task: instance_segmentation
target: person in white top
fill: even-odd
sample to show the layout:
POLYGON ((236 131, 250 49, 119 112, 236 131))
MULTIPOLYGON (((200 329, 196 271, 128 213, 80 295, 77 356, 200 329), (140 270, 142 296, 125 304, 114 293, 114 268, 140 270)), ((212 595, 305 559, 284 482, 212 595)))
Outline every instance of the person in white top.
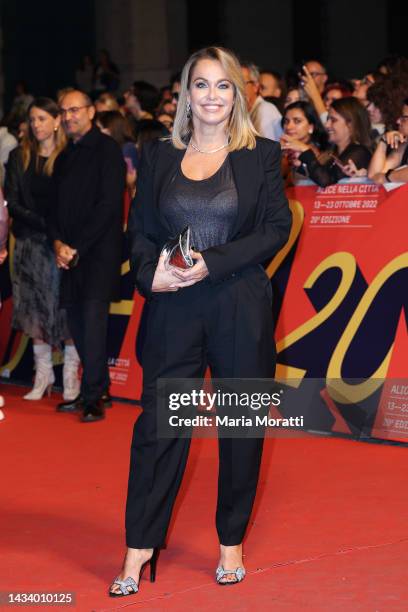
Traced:
POLYGON ((281 114, 274 104, 266 101, 259 95, 260 85, 260 74, 257 66, 251 63, 241 63, 241 68, 245 84, 245 92, 247 101, 247 105, 253 125, 258 133, 262 136, 278 142, 282 134, 281 119, 281 114))

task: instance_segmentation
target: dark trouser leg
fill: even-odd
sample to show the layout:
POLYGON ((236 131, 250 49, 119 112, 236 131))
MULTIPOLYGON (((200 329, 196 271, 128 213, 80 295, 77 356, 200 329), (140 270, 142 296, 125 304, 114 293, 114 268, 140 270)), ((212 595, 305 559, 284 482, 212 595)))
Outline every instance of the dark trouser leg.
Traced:
POLYGON ((82 362, 83 372, 81 387, 81 394, 86 402, 93 402, 98 400, 109 386, 109 373, 107 359, 107 330, 109 311, 109 303, 96 300, 86 300, 77 304, 68 306, 67 311, 68 325, 82 362))
POLYGON ((73 340, 82 364, 84 359, 83 340, 83 312, 82 303, 77 304, 71 304, 66 307, 67 321, 68 326, 70 334, 73 340))
POLYGON ((126 513, 126 543, 129 548, 149 548, 162 545, 165 538, 174 504, 184 473, 190 446, 190 438, 158 439, 157 434, 157 400, 156 383, 158 378, 202 378, 205 370, 205 361, 203 350, 202 320, 200 314, 200 291, 192 287, 179 293, 160 294, 150 303, 143 352, 143 384, 142 403, 143 411, 135 424, 132 444, 126 513))
MULTIPOLYGON (((273 323, 270 299, 262 282, 262 277, 257 272, 254 276, 234 280, 221 286, 216 300, 210 303, 206 319, 209 339, 208 356, 213 378, 274 378, 276 353, 273 335, 273 323)), ((238 545, 243 541, 255 498, 263 448, 263 438, 245 438, 246 430, 242 427, 242 438, 224 438, 219 430, 219 463, 218 496, 216 516, 216 525, 220 543, 224 545, 238 545)))

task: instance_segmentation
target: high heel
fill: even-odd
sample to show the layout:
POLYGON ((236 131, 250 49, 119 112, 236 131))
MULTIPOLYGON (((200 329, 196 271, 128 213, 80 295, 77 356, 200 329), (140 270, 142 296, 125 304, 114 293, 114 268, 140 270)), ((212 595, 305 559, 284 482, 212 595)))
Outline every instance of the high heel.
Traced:
POLYGON ((227 570, 222 566, 218 566, 216 570, 216 582, 220 585, 229 585, 236 584, 244 579, 246 574, 244 567, 238 567, 234 570, 227 570), (235 576, 235 580, 223 580, 226 576, 232 574, 235 576))
POLYGON ((139 590, 139 585, 144 570, 149 563, 150 567, 150 582, 155 583, 157 563, 160 550, 157 546, 153 551, 151 558, 142 564, 139 575, 139 583, 138 583, 130 576, 123 580, 120 580, 118 576, 109 588, 109 597, 122 597, 136 594, 139 590), (114 585, 118 585, 120 589, 120 592, 114 592, 111 590, 114 585))
POLYGON ((35 344, 33 348, 34 352, 35 370, 35 377, 33 389, 22 398, 26 400, 40 400, 47 391, 48 397, 50 397, 55 378, 52 365, 52 358, 51 345, 45 344, 35 344))
POLYGON ((150 560, 150 582, 154 584, 156 577, 156 568, 160 550, 157 546, 157 548, 154 548, 152 556, 150 560))

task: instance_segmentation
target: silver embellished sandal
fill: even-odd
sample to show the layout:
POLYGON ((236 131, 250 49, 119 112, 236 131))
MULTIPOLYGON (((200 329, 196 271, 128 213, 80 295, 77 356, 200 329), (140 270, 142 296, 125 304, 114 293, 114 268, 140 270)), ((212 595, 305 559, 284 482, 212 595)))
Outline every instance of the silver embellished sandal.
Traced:
MULTIPOLYGON (((109 588, 109 597, 122 597, 136 594, 139 590, 139 586, 133 578, 129 576, 125 580, 120 580, 118 576, 109 588), (111 591, 115 584, 119 586, 119 592, 111 591)), ((150 581, 155 583, 157 562, 160 550, 159 548, 154 548, 152 557, 145 562, 141 567, 139 577, 139 583, 146 565, 150 565, 150 581)))
POLYGON ((109 592, 110 597, 120 597, 125 596, 132 595, 137 593, 139 589, 138 585, 132 577, 129 577, 124 580, 121 580, 117 577, 113 583, 112 582, 111 589, 114 585, 118 585, 120 589, 120 592, 115 592, 111 590, 109 592))
POLYGON ((239 567, 234 570, 226 570, 223 566, 219 566, 216 570, 216 580, 218 584, 223 586, 226 585, 230 585, 235 584, 241 582, 244 578, 246 573, 244 567, 239 567), (234 580, 227 580, 223 581, 222 579, 229 574, 234 574, 236 579, 234 580))

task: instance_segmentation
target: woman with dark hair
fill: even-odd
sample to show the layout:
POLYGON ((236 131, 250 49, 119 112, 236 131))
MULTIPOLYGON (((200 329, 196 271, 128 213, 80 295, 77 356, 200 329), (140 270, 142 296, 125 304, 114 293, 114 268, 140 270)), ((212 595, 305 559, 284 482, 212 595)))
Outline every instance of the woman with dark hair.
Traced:
POLYGON ((291 104, 285 108, 282 120, 282 126, 284 133, 280 139, 281 147, 286 153, 283 159, 283 173, 285 177, 289 178, 289 173, 292 169, 292 179, 307 177, 307 167, 299 161, 300 149, 305 145, 309 146, 319 160, 322 152, 326 150, 328 144, 327 135, 313 107, 308 102, 300 101, 291 104))
POLYGON ((47 238, 46 220, 53 205, 52 175, 55 161, 67 142, 60 121, 60 112, 56 103, 50 98, 36 98, 30 106, 28 112, 28 133, 20 146, 11 153, 7 168, 5 190, 16 240, 14 253, 13 296, 13 327, 26 333, 33 341, 35 368, 35 380, 33 390, 23 397, 28 400, 40 400, 46 390, 50 391, 55 379, 52 364, 52 346, 59 346, 65 340, 64 371, 64 399, 72 399, 79 394, 78 370, 79 358, 70 338, 66 322, 65 312, 59 308, 59 295, 60 273, 56 266, 54 254, 47 238))
POLYGON ((299 161, 305 164, 310 178, 321 187, 325 187, 347 177, 354 176, 362 169, 367 169, 371 158, 370 120, 367 111, 355 97, 347 97, 333 101, 328 114, 327 129, 329 141, 333 146, 333 152, 329 161, 323 164, 320 163, 310 145, 301 143, 295 147, 299 154, 299 161))
MULTIPOLYGON (((160 428, 169 416, 169 398, 158 395, 157 381, 164 377, 174 383, 183 378, 191 391, 196 378, 201 386, 208 365, 214 378, 245 379, 265 378, 273 386, 276 357, 273 335, 270 283, 261 264, 275 255, 287 241, 291 225, 291 217, 280 174, 280 147, 276 142, 257 136, 248 114, 244 83, 239 62, 229 50, 211 47, 193 53, 183 69, 178 107, 171 139, 157 139, 144 145, 136 195, 129 218, 130 262, 136 287, 150 302, 143 352, 143 373, 142 412, 135 425, 132 445, 126 516, 127 551, 122 570, 108 592, 114 598, 138 593, 141 572, 149 563, 153 582, 159 549, 164 545, 173 508, 186 465, 191 439, 191 427, 181 436, 175 431, 160 436, 160 428), (186 226, 190 227, 194 249, 187 249, 189 267, 184 267, 161 251, 171 236, 184 235, 186 226)), ((220 555, 216 575, 217 584, 236 584, 244 579, 242 544, 255 498, 262 453, 264 430, 253 438, 245 425, 236 430, 237 437, 228 437, 225 431, 219 431, 219 470, 216 524, 220 545, 220 555)), ((226 406, 218 405, 216 414, 225 414, 226 406)), ((234 415, 239 415, 240 406, 233 404, 234 415)))
POLYGON ((408 72, 399 72, 396 74, 384 75, 375 82, 367 91, 367 104, 372 106, 372 108, 377 110, 381 118, 381 122, 385 125, 385 131, 395 130, 397 126, 396 122, 401 113, 401 109, 405 99, 408 97, 408 72))
POLYGON ((396 122, 398 126, 398 130, 392 130, 385 133, 379 141, 370 163, 368 171, 368 177, 380 185, 386 182, 408 182, 408 97, 403 103, 400 115, 396 122))

